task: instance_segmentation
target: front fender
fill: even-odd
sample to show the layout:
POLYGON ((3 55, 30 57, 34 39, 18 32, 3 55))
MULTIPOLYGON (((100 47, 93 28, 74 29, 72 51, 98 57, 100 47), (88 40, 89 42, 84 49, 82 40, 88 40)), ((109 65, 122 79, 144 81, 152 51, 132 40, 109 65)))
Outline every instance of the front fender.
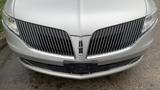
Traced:
POLYGON ((7 0, 4 7, 4 11, 9 15, 12 17, 14 17, 14 11, 15 1, 17 0, 7 0))

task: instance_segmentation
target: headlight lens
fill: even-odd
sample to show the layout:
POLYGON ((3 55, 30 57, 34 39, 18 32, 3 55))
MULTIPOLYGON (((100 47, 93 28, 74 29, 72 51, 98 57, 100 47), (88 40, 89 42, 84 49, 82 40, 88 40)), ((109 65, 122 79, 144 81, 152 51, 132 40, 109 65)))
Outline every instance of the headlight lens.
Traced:
POLYGON ((19 31, 18 31, 15 19, 6 14, 5 10, 4 12, 3 10, 3 19, 4 23, 8 26, 8 28, 18 35, 19 35, 19 31))
POLYGON ((155 0, 146 0, 147 14, 144 24, 144 27, 142 33, 144 33, 150 29, 155 23, 158 19, 157 10, 158 10, 154 1, 155 0))
POLYGON ((157 12, 155 12, 147 16, 146 17, 144 24, 144 27, 142 33, 146 32, 150 27, 152 27, 158 18, 157 12))

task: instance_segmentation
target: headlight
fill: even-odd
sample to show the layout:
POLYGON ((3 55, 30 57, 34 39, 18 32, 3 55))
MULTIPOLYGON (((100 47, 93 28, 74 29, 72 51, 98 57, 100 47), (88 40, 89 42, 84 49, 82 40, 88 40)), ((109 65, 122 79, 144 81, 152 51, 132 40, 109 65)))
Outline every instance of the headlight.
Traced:
POLYGON ((6 14, 5 10, 4 12, 3 10, 3 19, 4 23, 8 26, 8 28, 18 35, 19 35, 19 31, 18 31, 15 19, 6 14))
POLYGON ((144 33, 148 30, 154 25, 158 18, 157 12, 157 8, 154 2, 154 0, 146 0, 147 4, 146 2, 147 8, 147 15, 144 23, 144 27, 142 33, 144 33))
POLYGON ((142 33, 146 32, 146 31, 152 27, 154 25, 158 18, 157 12, 156 12, 152 14, 147 16, 146 17, 144 24, 144 27, 142 33))

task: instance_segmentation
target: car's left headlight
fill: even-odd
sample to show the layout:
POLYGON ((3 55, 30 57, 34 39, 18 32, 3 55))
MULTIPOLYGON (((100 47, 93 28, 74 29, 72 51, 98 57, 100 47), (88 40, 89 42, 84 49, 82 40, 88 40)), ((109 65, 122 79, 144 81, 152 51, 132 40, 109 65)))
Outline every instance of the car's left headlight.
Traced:
POLYGON ((8 28, 16 34, 19 35, 19 33, 16 23, 15 19, 7 14, 4 10, 3 12, 3 16, 1 17, 3 17, 3 21, 8 27, 8 28))
POLYGON ((156 6, 154 2, 154 0, 146 0, 147 4, 146 2, 147 8, 147 15, 145 19, 143 31, 142 29, 142 33, 144 33, 150 29, 156 22, 158 19, 157 7, 156 6))

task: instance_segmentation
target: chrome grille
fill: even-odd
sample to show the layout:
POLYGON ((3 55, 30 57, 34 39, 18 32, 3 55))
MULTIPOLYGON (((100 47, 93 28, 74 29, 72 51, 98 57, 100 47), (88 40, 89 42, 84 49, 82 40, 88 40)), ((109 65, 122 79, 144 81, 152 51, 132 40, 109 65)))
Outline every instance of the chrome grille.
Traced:
POLYGON ((144 23, 144 19, 146 18, 141 18, 139 19, 125 23, 124 23, 117 25, 105 28, 98 30, 95 32, 93 34, 90 41, 88 52, 88 56, 96 55, 111 52, 125 48, 133 44, 142 34, 142 30, 144 23))
POLYGON ((62 55, 69 56, 74 56, 73 48, 72 45, 69 35, 65 31, 53 28, 43 26, 31 23, 25 22, 20 20, 16 20, 17 25, 19 30, 21 39, 25 41, 26 43, 27 44, 33 48, 36 49, 46 52, 51 53, 62 55))

